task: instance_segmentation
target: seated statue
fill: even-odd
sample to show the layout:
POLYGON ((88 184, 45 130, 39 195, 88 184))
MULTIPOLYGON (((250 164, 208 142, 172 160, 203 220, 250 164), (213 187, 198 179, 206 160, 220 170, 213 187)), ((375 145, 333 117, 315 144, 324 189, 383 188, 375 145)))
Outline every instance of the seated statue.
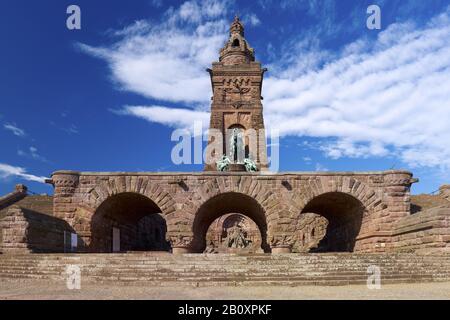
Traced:
POLYGON ((242 229, 238 226, 237 222, 236 221, 235 225, 227 229, 226 245, 230 248, 245 248, 248 246, 248 242, 242 229))
POLYGON ((223 155, 221 159, 216 162, 216 164, 217 170, 223 172, 223 171, 227 171, 230 164, 231 164, 231 160, 225 155, 223 155))
POLYGON ((244 164, 247 172, 256 172, 258 170, 257 167, 256 163, 252 160, 248 158, 245 158, 244 160, 244 164))

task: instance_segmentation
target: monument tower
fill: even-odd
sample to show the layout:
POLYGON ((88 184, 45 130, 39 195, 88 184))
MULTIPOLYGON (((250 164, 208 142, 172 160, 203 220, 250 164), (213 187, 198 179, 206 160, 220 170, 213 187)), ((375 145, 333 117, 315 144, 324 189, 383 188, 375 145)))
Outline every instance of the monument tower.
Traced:
MULTIPOLYGON (((206 162, 205 171, 217 171, 214 159, 218 159, 223 155, 227 156, 231 161, 230 171, 242 170, 244 159, 251 159, 256 165, 258 170, 263 170, 267 168, 267 160, 262 100, 261 92, 264 73, 268 70, 261 67, 261 63, 255 60, 254 51, 244 37, 244 26, 236 15, 230 27, 229 39, 220 51, 219 61, 212 64, 212 69, 206 69, 210 73, 213 94, 212 99, 210 125, 210 129, 214 129, 221 134, 222 138, 217 149, 210 156, 214 160, 206 162)), ((213 142, 215 138, 210 131, 209 144, 213 142)))

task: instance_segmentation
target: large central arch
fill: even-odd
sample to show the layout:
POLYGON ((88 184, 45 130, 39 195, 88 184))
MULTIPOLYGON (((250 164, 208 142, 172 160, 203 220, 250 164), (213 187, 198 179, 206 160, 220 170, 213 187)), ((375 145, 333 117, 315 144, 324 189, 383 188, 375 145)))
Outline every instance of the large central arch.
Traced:
POLYGON ((206 234, 210 225, 218 218, 223 215, 231 213, 239 213, 248 217, 254 221, 258 227, 261 234, 262 242, 261 247, 264 252, 270 252, 270 248, 267 242, 267 223, 265 213, 263 207, 253 198, 245 194, 234 192, 227 192, 225 193, 219 194, 211 198, 201 205, 195 216, 192 228, 193 229, 194 239, 192 245, 192 251, 198 253, 203 252, 206 246, 206 234))
POLYGON ((92 217, 91 224, 91 235, 90 252, 112 252, 115 246, 120 248, 119 251, 168 251, 170 247, 166 240, 167 225, 159 207, 151 200, 147 197, 137 193, 129 192, 125 192, 110 196, 100 204, 92 217))

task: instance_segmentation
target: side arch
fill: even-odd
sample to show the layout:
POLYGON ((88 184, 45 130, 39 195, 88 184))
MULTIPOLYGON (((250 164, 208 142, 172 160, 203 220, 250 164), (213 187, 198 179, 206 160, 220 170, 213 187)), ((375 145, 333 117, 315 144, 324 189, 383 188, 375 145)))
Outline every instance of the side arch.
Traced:
POLYGON ((306 220, 303 214, 316 215, 319 229, 326 228, 325 236, 321 239, 311 239, 317 247, 312 249, 319 251, 358 251, 358 239, 370 229, 370 221, 388 207, 384 202, 381 194, 367 184, 352 177, 344 176, 337 177, 315 177, 305 181, 297 188, 292 200, 293 206, 291 210, 292 223, 291 228, 295 233, 297 248, 299 243, 305 244, 302 238, 305 229, 302 223, 306 220), (327 224, 323 226, 323 220, 320 216, 326 218, 327 224))
POLYGON ((89 247, 89 252, 107 252, 130 251, 169 251, 171 245, 166 241, 167 225, 166 220, 157 204, 147 197, 137 193, 125 192, 113 195, 107 198, 97 209, 90 219, 89 228, 91 236, 89 247))
POLYGON ((290 212, 295 221, 299 214, 312 199, 323 194, 335 192, 343 193, 351 196, 361 202, 366 209, 368 214, 381 211, 387 208, 387 206, 384 202, 381 194, 367 184, 353 177, 341 176, 331 178, 326 176, 327 177, 315 177, 302 182, 297 189, 292 199, 293 203, 295 206, 295 211, 290 212))
POLYGON ((163 190, 160 185, 151 181, 148 177, 142 177, 118 176, 120 177, 111 178, 105 181, 101 181, 99 184, 92 188, 86 193, 84 202, 91 212, 95 212, 104 201, 110 197, 122 193, 135 193, 146 197, 155 203, 160 208, 162 216, 167 216, 167 219, 175 210, 175 202, 172 198, 169 193, 163 190))

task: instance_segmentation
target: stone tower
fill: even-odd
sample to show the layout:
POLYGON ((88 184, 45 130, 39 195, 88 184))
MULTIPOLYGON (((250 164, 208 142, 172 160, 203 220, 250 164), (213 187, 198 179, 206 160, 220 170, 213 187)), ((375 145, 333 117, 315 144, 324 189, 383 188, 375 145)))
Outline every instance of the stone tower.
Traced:
POLYGON ((217 147, 211 152, 207 153, 205 171, 216 171, 215 161, 223 155, 229 156, 233 163, 229 169, 233 171, 242 170, 243 159, 248 158, 255 162, 259 170, 267 169, 267 159, 261 90, 264 74, 267 69, 261 68, 261 64, 255 60, 254 51, 244 37, 244 26, 236 15, 230 27, 230 33, 229 38, 225 45, 220 51, 219 62, 213 62, 212 69, 206 69, 210 74, 213 94, 212 99, 210 125, 210 129, 209 138, 209 147, 215 141, 217 147), (236 152, 230 151, 231 145, 231 140, 237 131, 241 141, 236 152), (220 132, 223 139, 217 139, 211 131, 220 132))

